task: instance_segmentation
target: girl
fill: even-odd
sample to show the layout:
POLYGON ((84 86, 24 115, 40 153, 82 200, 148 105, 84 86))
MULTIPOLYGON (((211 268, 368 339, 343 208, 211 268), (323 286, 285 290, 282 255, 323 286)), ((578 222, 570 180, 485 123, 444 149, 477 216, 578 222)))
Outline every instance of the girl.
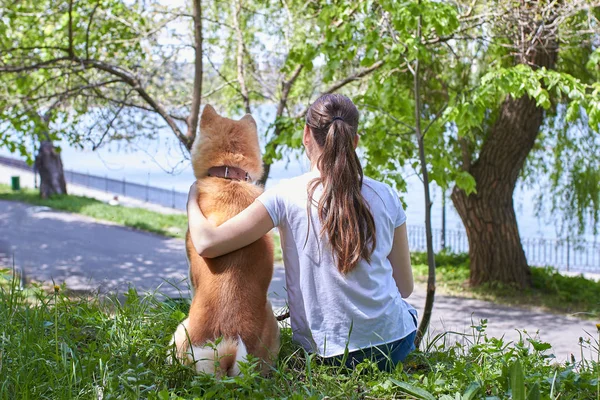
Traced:
POLYGON ((279 227, 286 275, 286 283, 293 339, 309 351, 324 357, 326 362, 352 367, 365 358, 373 358, 381 369, 390 370, 414 349, 413 343, 416 332, 416 310, 403 300, 413 292, 413 279, 408 246, 405 214, 397 196, 388 185, 364 177, 356 151, 357 144, 358 110, 349 98, 338 94, 326 94, 313 103, 307 112, 303 141, 312 169, 309 173, 282 182, 274 188, 267 190, 251 205, 235 217, 216 227, 204 217, 195 200, 197 196, 195 185, 191 187, 188 205, 189 231, 195 248, 202 257, 217 257, 248 245, 261 237, 275 227, 279 227))

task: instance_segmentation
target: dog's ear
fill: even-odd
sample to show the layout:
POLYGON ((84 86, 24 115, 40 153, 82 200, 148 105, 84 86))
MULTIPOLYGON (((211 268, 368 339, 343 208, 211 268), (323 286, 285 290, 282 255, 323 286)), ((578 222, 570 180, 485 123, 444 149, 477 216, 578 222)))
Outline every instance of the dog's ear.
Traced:
POLYGON ((210 104, 206 104, 203 109, 201 116, 200 123, 201 126, 207 124, 211 123, 215 118, 219 116, 216 111, 210 104))
POLYGON ((255 128, 257 125, 255 120, 251 114, 246 114, 239 120, 254 125, 255 128))

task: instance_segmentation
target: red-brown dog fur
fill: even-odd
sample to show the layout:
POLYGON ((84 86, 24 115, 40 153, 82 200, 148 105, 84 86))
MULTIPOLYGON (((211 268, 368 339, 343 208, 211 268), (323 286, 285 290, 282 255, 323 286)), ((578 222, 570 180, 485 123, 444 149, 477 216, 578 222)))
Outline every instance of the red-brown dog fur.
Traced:
MULTIPOLYGON (((201 257, 196 253, 188 232, 186 236, 186 248, 190 269, 190 278, 194 293, 188 319, 179 326, 173 337, 179 359, 189 364, 196 362, 197 371, 212 372, 218 375, 237 375, 239 371, 236 361, 245 358, 245 352, 264 360, 262 372, 267 373, 277 356, 279 348, 279 328, 267 296, 269 286, 273 272, 273 243, 270 235, 266 235, 254 243, 231 253, 211 259, 201 257), (218 356, 211 347, 202 347, 209 343, 214 343, 219 338, 223 338, 217 347, 218 356), (209 360, 197 361, 200 352, 209 360), (188 338, 192 345, 192 352, 188 343, 188 338)), ((192 146, 192 164, 199 192, 198 203, 204 215, 218 226, 247 207, 262 193, 262 189, 250 182, 229 180, 218 177, 208 177, 208 168, 216 166, 236 166, 248 172, 252 182, 262 175, 262 163, 255 120, 249 114, 236 121, 219 116, 211 105, 206 105, 201 116, 200 133, 192 146)))

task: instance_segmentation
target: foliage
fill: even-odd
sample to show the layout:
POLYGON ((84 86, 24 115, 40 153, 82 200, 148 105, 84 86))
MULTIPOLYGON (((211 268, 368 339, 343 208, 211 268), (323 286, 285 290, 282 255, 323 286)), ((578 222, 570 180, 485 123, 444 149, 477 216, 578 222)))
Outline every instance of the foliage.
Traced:
MULTIPOLYGON (((438 288, 441 294, 447 294, 464 297, 475 298, 494 302, 527 307, 541 307, 550 311, 563 313, 574 314, 583 318, 597 319, 600 315, 600 283, 582 276, 568 276, 560 273, 552 267, 531 267, 532 287, 524 290, 509 285, 495 284, 486 284, 479 287, 472 287, 468 286, 469 272, 469 260, 466 254, 437 253, 436 258, 436 271, 438 278, 438 288)), ((426 255, 422 253, 412 253, 411 257, 416 281, 423 283, 427 280, 427 268, 426 255)))
POLYGON ((446 335, 434 338, 424 352, 413 354, 392 373, 381 373, 367 360, 352 371, 322 364, 313 356, 308 356, 292 342, 289 327, 282 328, 282 346, 278 362, 268 379, 260 377, 250 363, 243 368, 244 376, 218 380, 208 375, 195 375, 190 368, 165 363, 170 336, 190 306, 186 301, 162 299, 158 296, 140 296, 132 289, 119 298, 69 298, 60 286, 49 292, 33 288, 34 295, 26 297, 4 272, 0 277, 0 317, 4 322, 0 327, 0 399, 23 398, 138 398, 158 399, 203 398, 225 399, 234 398, 262 398, 317 399, 326 396, 348 398, 377 398, 460 399, 507 398, 522 399, 517 393, 525 392, 531 398, 560 399, 596 398, 599 394, 596 382, 600 372, 597 360, 577 360, 564 364, 555 364, 547 353, 548 345, 525 336, 521 342, 509 343, 485 335, 485 321, 473 327, 474 335, 465 335, 463 343, 451 344, 446 335))
POLYGON ((402 191, 406 188, 403 176, 412 171, 419 172, 416 148, 413 83, 409 63, 419 57, 423 77, 421 86, 427 162, 433 180, 443 189, 455 185, 470 194, 476 191, 476 184, 465 163, 474 162, 504 99, 530 96, 546 111, 547 127, 524 172, 530 184, 544 184, 540 171, 551 179, 544 193, 559 193, 563 210, 572 205, 570 216, 576 215, 580 227, 589 221, 582 216, 591 209, 594 224, 599 224, 598 213, 597 158, 591 154, 597 150, 600 118, 599 54, 593 44, 596 25, 588 26, 589 21, 596 21, 599 4, 593 1, 574 1, 558 11, 550 4, 529 5, 532 11, 559 14, 552 23, 558 27, 559 40, 567 44, 561 47, 556 71, 513 60, 519 57, 517 43, 507 44, 506 39, 517 35, 515 11, 507 0, 469 2, 410 1, 399 7, 392 1, 362 2, 335 2, 323 7, 324 22, 332 15, 344 16, 345 24, 325 30, 325 43, 319 50, 325 59, 322 69, 324 79, 337 74, 346 61, 358 59, 364 66, 380 60, 384 65, 373 73, 368 82, 351 92, 363 112, 361 141, 367 174, 394 183, 402 191), (415 34, 418 17, 422 18, 424 40, 418 43, 415 34), (559 130, 558 125, 565 119, 568 126, 559 130), (575 188, 567 183, 574 181, 580 183, 575 188), (578 136, 576 128, 585 133, 578 136))
MULTIPOLYGON (((64 0, 56 2, 50 1, 1 2, 0 45, 0 144, 29 156, 28 139, 39 135, 40 131, 51 131, 53 140, 64 137, 72 144, 97 148, 109 140, 134 140, 140 137, 155 138, 158 129, 170 129, 183 147, 189 149, 196 134, 203 84, 202 55, 202 20, 219 20, 219 16, 206 12, 202 18, 201 1, 192 1, 184 7, 167 6, 155 1, 134 1, 110 0, 73 2, 64 0), (46 125, 39 122, 42 116, 48 118, 46 125)), ((214 92, 218 91, 208 78, 205 87, 214 92)))
POLYGON ((130 136, 131 132, 125 133, 116 117, 112 121, 106 116, 117 111, 107 99, 119 99, 123 101, 133 101, 131 90, 124 90, 121 79, 116 76, 89 69, 91 65, 82 61, 75 66, 69 63, 69 57, 74 57, 119 65, 124 69, 134 60, 140 68, 147 58, 144 47, 153 43, 150 32, 155 26, 149 17, 147 8, 139 1, 128 5, 118 0, 63 2, 27 1, 16 3, 2 2, 2 19, 0 23, 0 63, 3 67, 0 79, 0 144, 29 157, 31 151, 29 140, 49 132, 52 140, 64 137, 72 144, 80 144, 84 141, 97 143, 102 141, 104 128, 114 134, 117 129, 122 137, 130 136), (84 115, 96 114, 97 125, 87 124, 91 131, 86 135, 84 115), (47 116, 47 123, 42 123, 43 116, 47 116), (139 37, 146 36, 145 44, 139 37))
MULTIPOLYGON (((454 186, 457 193, 476 194, 484 189, 501 191, 509 199, 516 182, 519 170, 525 183, 541 187, 540 196, 551 196, 551 212, 562 214, 566 227, 582 233, 587 223, 597 227, 600 221, 600 177, 598 126, 600 119, 599 53, 597 44, 600 8, 598 0, 575 0, 567 2, 528 1, 517 4, 510 0, 406 1, 399 7, 396 1, 294 1, 214 2, 204 5, 198 0, 183 7, 164 6, 155 2, 109 0, 98 2, 6 2, 2 8, 0 51, 0 143, 27 153, 27 135, 49 128, 39 122, 48 116, 55 140, 61 132, 76 142, 83 140, 80 122, 91 116, 91 130, 99 129, 92 145, 97 148, 105 138, 132 138, 144 133, 153 136, 158 128, 167 125, 188 149, 196 133, 200 99, 218 102, 230 114, 252 111, 258 113, 263 105, 276 108, 264 113, 269 123, 264 161, 267 168, 273 160, 289 156, 289 149, 301 148, 302 119, 307 105, 318 93, 340 91, 351 95, 363 112, 361 127, 361 150, 367 175, 388 181, 404 192, 406 173, 419 173, 415 129, 416 119, 423 121, 426 169, 431 171, 431 179, 444 189, 454 186), (490 139, 509 99, 531 99, 544 114, 533 150, 511 164, 516 173, 500 173, 501 178, 477 182, 473 166, 486 164, 499 171, 498 162, 481 163, 482 149, 499 148, 503 142, 490 139), (411 68, 419 59, 423 105, 417 114, 411 68), (99 126, 93 113, 105 113, 99 126), (418 24, 422 25, 422 36, 414 35, 418 24), (193 43, 193 55, 184 51, 193 43), (205 61, 213 68, 203 72, 205 61), (202 82, 211 89, 202 93, 202 82), (180 94, 194 87, 187 97, 180 94)), ((488 245, 487 249, 514 246, 504 254, 523 255, 517 237, 488 245)), ((512 263, 521 276, 527 271, 524 256, 512 263)), ((517 232, 516 221, 510 220, 507 232, 517 232)), ((470 249, 487 248, 481 244, 470 249)))

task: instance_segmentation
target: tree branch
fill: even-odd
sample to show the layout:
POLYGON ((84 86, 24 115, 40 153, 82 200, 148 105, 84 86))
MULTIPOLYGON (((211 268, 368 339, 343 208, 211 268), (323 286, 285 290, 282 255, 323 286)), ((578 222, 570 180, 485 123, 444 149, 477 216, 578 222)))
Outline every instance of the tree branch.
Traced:
MULTIPOLYGON (((143 105, 109 97, 100 92, 96 92, 96 95, 88 95, 84 94, 83 97, 90 98, 94 99, 94 98, 103 100, 112 103, 116 105, 122 105, 129 108, 135 108, 144 111, 152 112, 156 112, 156 110, 152 108, 143 106, 143 105)), ((172 119, 186 123, 187 123, 187 117, 182 116, 171 113, 168 114, 172 119)))
MULTIPOLYGON (((325 89, 321 94, 325 94, 332 93, 340 89, 350 83, 370 74, 378 69, 384 65, 384 61, 378 61, 371 66, 360 70, 350 76, 335 82, 325 89)), ((308 110, 308 106, 295 115, 295 118, 303 118, 308 110)))
MULTIPOLYGON (((425 201, 425 220, 427 251, 428 269, 427 293, 423 316, 419 325, 415 341, 415 345, 418 349, 429 326, 435 297, 436 274, 435 267, 435 259, 433 245, 431 219, 431 208, 432 204, 430 195, 429 180, 425 150, 424 137, 424 133, 421 129, 421 111, 420 84, 420 60, 418 54, 413 66, 413 85, 415 100, 415 133, 417 137, 418 146, 425 201)), ((419 15, 416 36, 418 46, 422 45, 422 15, 419 15)), ((420 6, 421 1, 417 0, 420 6)))
POLYGON ((233 86, 233 81, 228 80, 219 70, 212 61, 208 55, 207 56, 207 60, 213 69, 219 76, 227 86, 229 86, 241 95, 240 89, 234 85, 233 86))
POLYGON ((289 79, 282 82, 282 92, 280 100, 278 104, 277 112, 276 116, 281 117, 286 106, 288 101, 289 93, 293 85, 299 76, 299 75, 303 69, 304 65, 301 64, 296 67, 289 79))
POLYGON ((199 115, 202 97, 202 90, 203 68, 202 60, 203 46, 202 21, 202 7, 201 0, 193 0, 194 32, 195 53, 194 76, 194 80, 192 98, 192 103, 189 117, 187 123, 187 141, 183 142, 189 150, 196 136, 197 132, 199 115))
MULTIPOLYGON (((94 143, 92 146, 92 151, 95 151, 102 143, 112 127, 113 127, 114 121, 116 120, 123 109, 125 107, 124 104, 121 104, 118 109, 115 113, 112 118, 109 122, 107 126, 98 143, 94 143)), ((125 97, 126 99, 129 95, 129 92, 125 97)))
MULTIPOLYGON (((301 64, 296 67, 296 68, 292 73, 289 79, 282 81, 282 90, 280 99, 278 103, 276 114, 275 123, 274 137, 276 138, 280 135, 281 131, 280 127, 278 123, 278 119, 283 116, 283 113, 287 106, 290 91, 293 85, 299 76, 305 65, 301 64)), ((258 184, 264 186, 269 176, 271 164, 263 161, 263 176, 259 179, 258 184)), ((276 148, 276 145, 273 146, 276 148)))
POLYGON ((54 93, 50 95, 45 96, 33 97, 24 97, 20 99, 25 100, 31 102, 36 102, 42 100, 54 98, 59 97, 57 98, 63 99, 69 95, 89 89, 97 88, 102 87, 115 83, 124 82, 120 79, 111 79, 113 80, 104 81, 92 84, 82 86, 78 86, 74 88, 68 89, 62 92, 58 93, 54 93))
POLYGON ((248 89, 246 84, 246 80, 244 64, 244 48, 243 35, 240 24, 241 3, 238 3, 238 0, 232 0, 231 5, 235 32, 237 43, 236 59, 237 65, 237 79, 240 86, 240 91, 243 101, 246 113, 251 113, 249 95, 248 89))
POLYGON ((89 36, 90 28, 92 24, 95 13, 100 4, 100 0, 98 0, 91 13, 88 22, 86 30, 86 37, 85 50, 86 58, 89 58, 89 36))
POLYGON ((415 133, 415 128, 404 122, 400 120, 388 112, 381 108, 377 106, 365 103, 361 103, 362 106, 376 110, 384 114, 394 121, 396 123, 403 126, 409 130, 410 132, 415 133))
POLYGON ((60 57, 49 60, 43 61, 35 64, 14 66, 0 66, 0 72, 17 73, 21 72, 25 72, 43 69, 52 65, 57 64, 63 61, 73 61, 72 57, 66 56, 64 57, 60 57))
POLYGON ((69 55, 70 57, 74 57, 73 36, 73 25, 72 12, 73 0, 69 0, 68 21, 68 29, 69 51, 69 55))
POLYGON ((141 85, 139 81, 130 73, 112 65, 96 60, 88 60, 74 59, 83 65, 101 70, 113 75, 119 77, 136 91, 146 102, 154 110, 162 117, 172 130, 173 132, 180 141, 188 149, 192 148, 190 138, 183 134, 171 116, 162 105, 157 102, 141 85))
POLYGON ((442 116, 445 109, 447 108, 448 104, 449 103, 445 103, 435 116, 428 124, 423 131, 423 136, 425 136, 433 124, 442 116))

